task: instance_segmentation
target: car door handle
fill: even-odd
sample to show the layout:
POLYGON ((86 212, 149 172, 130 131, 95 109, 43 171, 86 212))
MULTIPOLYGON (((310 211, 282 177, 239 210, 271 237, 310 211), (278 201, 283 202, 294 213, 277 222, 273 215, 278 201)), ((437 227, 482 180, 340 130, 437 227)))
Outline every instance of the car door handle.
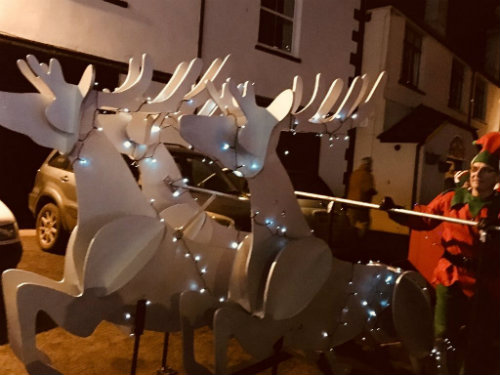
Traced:
POLYGON ((69 177, 67 176, 63 176, 59 179, 63 182, 67 182, 69 181, 69 177))

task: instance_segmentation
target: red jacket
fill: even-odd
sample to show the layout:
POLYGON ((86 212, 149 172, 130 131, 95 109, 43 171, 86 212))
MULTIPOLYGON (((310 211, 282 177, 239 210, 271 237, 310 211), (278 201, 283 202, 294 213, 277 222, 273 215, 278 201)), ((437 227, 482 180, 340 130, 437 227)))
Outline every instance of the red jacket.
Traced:
MULTIPOLYGON (((486 256, 482 261, 492 261, 491 268, 498 274, 498 269, 500 265, 496 256, 500 251, 498 236, 494 235, 488 247, 495 253, 493 257, 487 254, 480 254, 486 247, 479 242, 479 231, 477 227, 447 222, 443 222, 441 239, 445 252, 434 270, 433 283, 449 286, 459 281, 463 291, 468 297, 473 295, 480 255, 486 256)), ((500 196, 497 191, 489 200, 483 200, 472 196, 466 189, 458 188, 454 190, 445 192, 439 195, 427 205, 416 205, 415 210, 421 212, 468 220, 478 221, 482 218, 488 218, 496 220, 498 225, 500 218, 499 208, 500 196), (488 217, 488 209, 491 212, 488 217)), ((422 230, 430 230, 439 225, 442 221, 413 216, 407 216, 405 222, 411 229, 422 230)))

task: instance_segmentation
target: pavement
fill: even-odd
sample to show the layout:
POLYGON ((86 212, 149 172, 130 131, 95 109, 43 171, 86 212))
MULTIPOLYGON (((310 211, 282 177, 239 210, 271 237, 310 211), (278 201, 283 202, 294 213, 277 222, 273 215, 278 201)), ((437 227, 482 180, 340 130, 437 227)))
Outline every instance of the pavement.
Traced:
MULTIPOLYGON (((131 373, 134 339, 111 323, 102 322, 90 336, 85 338, 75 336, 58 327, 54 327, 46 316, 40 315, 38 321, 42 331, 37 336, 37 346, 49 356, 54 367, 66 375, 118 375, 131 373)), ((338 348, 337 353, 349 369, 351 374, 409 374, 411 368, 404 350, 398 343, 382 348, 372 348, 353 342, 338 348)), ((37 247, 33 230, 22 230, 22 239, 24 251, 18 268, 32 271, 57 280, 62 278, 64 256, 43 252, 37 247)), ((165 374, 161 370, 164 333, 146 331, 141 337, 140 342, 136 374, 165 374)), ((323 374, 315 359, 306 358, 299 353, 287 353, 286 359, 279 363, 277 374, 323 374)), ((231 341, 228 353, 233 370, 243 374, 272 374, 271 368, 263 369, 270 362, 258 367, 248 368, 252 363, 251 357, 243 351, 236 341, 231 341)), ((195 346, 198 361, 213 371, 213 335, 209 328, 197 329, 195 346)), ((22 363, 13 353, 5 339, 0 348, 0 375, 23 375, 27 374, 22 363)), ((185 374, 181 361, 181 343, 180 334, 176 332, 170 335, 167 365, 176 370, 180 375, 185 374)), ((389 252, 396 252, 396 258, 404 254, 404 239, 402 239, 403 248, 399 250, 389 245, 386 238, 379 238, 378 255, 369 250, 369 257, 395 256, 389 252)), ((360 254, 344 249, 344 258, 358 258, 360 254)), ((372 235, 369 240, 373 245, 377 235, 372 235)), ((362 250, 361 255, 367 255, 362 250)))

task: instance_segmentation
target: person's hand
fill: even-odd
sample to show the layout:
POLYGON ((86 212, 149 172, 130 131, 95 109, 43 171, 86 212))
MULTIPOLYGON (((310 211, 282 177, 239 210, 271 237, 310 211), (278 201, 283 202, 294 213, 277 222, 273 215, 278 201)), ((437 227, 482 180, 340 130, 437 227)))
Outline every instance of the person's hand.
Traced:
POLYGON ((388 211, 395 208, 401 208, 401 206, 396 205, 391 197, 386 196, 386 197, 383 198, 379 205, 379 207, 381 210, 388 211))
POLYGON ((481 218, 479 221, 477 226, 479 230, 487 231, 492 230, 495 225, 496 227, 496 225, 495 221, 489 218, 481 218))

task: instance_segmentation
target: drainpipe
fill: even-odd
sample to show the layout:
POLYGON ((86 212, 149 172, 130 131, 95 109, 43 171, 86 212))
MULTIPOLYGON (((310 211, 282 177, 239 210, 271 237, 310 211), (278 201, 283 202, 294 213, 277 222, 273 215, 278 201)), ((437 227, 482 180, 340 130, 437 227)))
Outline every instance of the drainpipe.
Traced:
POLYGON ((470 127, 472 127, 472 114, 474 107, 474 94, 476 75, 476 71, 473 71, 472 73, 470 90, 469 103, 468 109, 467 124, 470 127))
POLYGON ((416 200, 418 185, 419 169, 420 155, 422 144, 418 142, 415 155, 417 157, 415 158, 414 173, 412 191, 412 197, 411 199, 412 207, 417 203, 416 200))
POLYGON ((200 7, 200 18, 199 27, 198 40, 198 44, 197 57, 200 58, 202 57, 203 37, 204 23, 205 10, 205 6, 206 0, 201 0, 200 7))

